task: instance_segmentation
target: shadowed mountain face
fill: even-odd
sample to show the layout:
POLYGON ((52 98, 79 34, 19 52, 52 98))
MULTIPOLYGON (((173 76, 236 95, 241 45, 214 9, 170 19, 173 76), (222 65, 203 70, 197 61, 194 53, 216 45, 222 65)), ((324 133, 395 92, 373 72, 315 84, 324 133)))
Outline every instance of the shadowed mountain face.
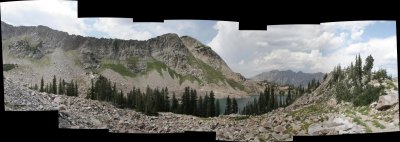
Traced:
MULTIPOLYGON (((1 21, 2 39, 3 43, 3 50, 13 58, 36 60, 41 60, 47 55, 51 55, 60 52, 73 54, 72 58, 68 56, 68 60, 73 60, 73 62, 86 72, 94 72, 102 74, 106 69, 110 69, 124 77, 136 78, 136 82, 143 82, 143 77, 151 75, 151 71, 157 71, 160 79, 149 79, 154 82, 164 82, 152 87, 168 87, 168 85, 163 86, 162 84, 175 84, 175 86, 181 86, 187 82, 186 85, 206 91, 209 91, 214 89, 218 92, 224 93, 245 94, 253 91, 255 87, 247 85, 255 83, 248 83, 242 75, 232 71, 218 54, 213 51, 211 47, 206 46, 194 38, 187 36, 180 37, 176 34, 166 34, 142 41, 134 40, 126 40, 85 37, 77 35, 70 35, 65 32, 54 30, 45 26, 13 26, 1 21), (164 79, 166 74, 172 80, 164 79)), ((151 85, 152 81, 147 81, 147 84, 141 84, 141 86, 151 85)), ((54 60, 50 58, 50 63, 54 60)))
POLYGON ((258 81, 263 81, 265 80, 269 82, 272 82, 280 84, 291 84, 297 86, 301 85, 303 86, 307 86, 307 83, 311 81, 312 79, 321 80, 323 79, 324 74, 320 72, 316 73, 304 73, 300 71, 298 72, 294 72, 290 70, 285 71, 271 70, 273 71, 265 72, 264 72, 255 76, 250 79, 258 81))

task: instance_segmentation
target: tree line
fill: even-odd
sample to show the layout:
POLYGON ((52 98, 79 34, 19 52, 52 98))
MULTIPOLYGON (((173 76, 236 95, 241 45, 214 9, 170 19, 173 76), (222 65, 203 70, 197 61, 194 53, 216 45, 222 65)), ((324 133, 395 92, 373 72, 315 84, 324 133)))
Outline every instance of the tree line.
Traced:
POLYGON ((363 106, 368 105, 373 102, 378 100, 379 96, 384 93, 384 86, 374 86, 368 83, 373 79, 381 83, 384 79, 392 79, 387 74, 385 69, 380 69, 376 71, 372 71, 373 66, 374 58, 370 55, 365 58, 365 62, 364 66, 360 55, 356 55, 355 59, 355 63, 351 62, 350 66, 342 68, 340 64, 336 66, 332 72, 333 76, 333 81, 332 79, 329 85, 334 87, 336 98, 339 101, 343 101, 352 102, 356 106, 363 106))
POLYGON ((226 105, 224 114, 227 115, 231 114, 235 114, 238 113, 238 109, 239 111, 237 101, 235 98, 232 98, 232 99, 228 96, 226 99, 226 105))
POLYGON ((289 84, 287 93, 281 90, 278 91, 278 86, 274 85, 270 85, 265 88, 264 92, 260 92, 259 98, 258 99, 254 98, 254 100, 246 105, 241 112, 241 114, 248 115, 258 115, 266 113, 271 111, 280 107, 285 107, 291 104, 297 97, 304 92, 304 88, 302 87, 297 87, 297 88, 292 85, 290 85, 289 84), (283 97, 287 97, 284 100, 283 97))
POLYGON ((58 86, 57 84, 57 80, 55 75, 54 74, 52 81, 48 82, 50 83, 45 83, 45 82, 42 76, 40 84, 40 86, 36 85, 38 84, 33 84, 35 85, 28 87, 31 89, 36 90, 40 92, 44 92, 54 94, 64 95, 71 96, 78 96, 78 85, 77 81, 71 80, 69 83, 67 82, 63 79, 59 78, 58 82, 58 86))
POLYGON ((120 108, 127 108, 136 110, 143 113, 147 115, 158 115, 158 112, 171 112, 175 113, 192 115, 202 117, 211 117, 218 116, 220 112, 219 107, 219 101, 215 99, 214 93, 212 90, 209 94, 207 93, 203 98, 202 96, 198 97, 197 91, 189 87, 185 87, 185 89, 179 101, 177 97, 174 92, 171 99, 170 99, 168 95, 168 89, 167 87, 160 89, 159 88, 151 89, 148 85, 145 91, 141 91, 140 88, 133 87, 133 89, 125 95, 122 91, 118 91, 115 83, 113 83, 106 78, 101 76, 94 82, 92 79, 91 86, 87 94, 88 99, 112 102, 112 104, 120 108))

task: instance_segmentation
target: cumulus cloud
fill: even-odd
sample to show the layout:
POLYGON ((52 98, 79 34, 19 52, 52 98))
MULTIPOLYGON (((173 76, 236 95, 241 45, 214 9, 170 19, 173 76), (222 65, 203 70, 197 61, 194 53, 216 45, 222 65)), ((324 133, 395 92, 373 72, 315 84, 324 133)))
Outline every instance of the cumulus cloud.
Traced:
POLYGON ((332 56, 326 57, 330 60, 325 61, 329 64, 339 63, 343 65, 348 65, 351 63, 348 61, 355 61, 355 54, 360 54, 362 58, 364 58, 371 54, 374 58, 374 66, 373 70, 376 70, 380 68, 384 68, 387 69, 388 73, 394 76, 398 76, 397 69, 397 45, 396 36, 392 36, 385 38, 381 38, 371 39, 365 42, 360 42, 354 43, 346 47, 345 47, 331 55, 332 56))
POLYGON ((356 54, 360 53, 363 58, 370 54, 375 58, 375 68, 387 68, 389 73, 397 76, 397 61, 396 44, 396 37, 392 36, 386 38, 362 40, 365 28, 376 23, 375 21, 358 21, 346 22, 324 23, 320 25, 278 25, 268 26, 267 31, 238 31, 238 23, 234 22, 224 22, 220 21, 213 27, 219 31, 214 38, 209 44, 227 63, 234 71, 242 73, 247 77, 251 77, 262 72, 276 69, 281 70, 289 70, 308 72, 330 72, 336 64, 347 65, 354 60, 356 54))
POLYGON ((139 31, 134 28, 133 29, 133 24, 131 19, 123 18, 97 18, 99 19, 95 19, 95 21, 93 25, 92 24, 93 30, 100 32, 105 33, 106 37, 111 38, 116 38, 129 40, 130 39, 145 40, 150 38, 154 36, 153 33, 151 33, 147 31, 139 31))
POLYGON ((334 32, 338 30, 344 31, 348 31, 350 32, 350 36, 352 40, 360 40, 362 35, 363 35, 365 27, 376 23, 378 21, 351 21, 347 22, 339 22, 323 23, 321 24, 325 31, 334 32))
POLYGON ((77 2, 53 0, 44 0, 40 1, 30 1, 8 2, 1 2, 1 20, 13 25, 20 26, 18 25, 32 26, 41 25, 45 25, 58 30, 65 31, 71 34, 85 35, 85 33, 88 29, 87 25, 84 23, 84 19, 77 19, 77 2))
POLYGON ((7 2, 1 3, 1 13, 2 15, 1 20, 7 23, 17 26, 23 25, 28 26, 44 25, 54 29, 64 31, 72 34, 76 34, 86 36, 125 39, 145 40, 157 36, 168 33, 176 33, 181 36, 186 35, 191 35, 203 42, 209 42, 216 33, 209 25, 214 25, 214 21, 181 20, 168 20, 163 23, 149 22, 134 23, 131 18, 77 18, 77 1, 42 0, 40 1, 7 2))

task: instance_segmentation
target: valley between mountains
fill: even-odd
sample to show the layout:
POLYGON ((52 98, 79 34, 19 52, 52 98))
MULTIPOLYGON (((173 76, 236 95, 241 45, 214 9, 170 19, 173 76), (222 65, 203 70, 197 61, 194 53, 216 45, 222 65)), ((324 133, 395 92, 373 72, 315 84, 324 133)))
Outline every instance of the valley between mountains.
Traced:
POLYGON ((145 41, 96 38, 72 35, 43 26, 13 26, 1 21, 3 66, 4 102, 6 111, 26 111, 59 110, 59 127, 75 129, 108 129, 112 132, 125 133, 177 133, 187 131, 216 131, 218 140, 249 141, 289 141, 296 135, 329 135, 399 131, 399 118, 398 79, 387 75, 385 70, 372 71, 373 56, 368 56, 363 67, 360 56, 356 56, 355 66, 343 67, 339 65, 331 72, 310 74, 288 71, 273 71, 261 74, 249 79, 231 70, 221 57, 206 45, 191 37, 174 34, 165 34, 145 41), (225 100, 228 96, 233 99, 250 97, 258 94, 258 98, 235 111, 227 105, 224 111, 219 109, 213 100, 225 100), (162 99, 171 110, 156 111, 152 109, 163 107, 156 103, 155 99, 162 99), (109 87, 113 96, 104 97, 100 90, 104 86, 109 87), (59 83, 64 85, 63 79, 72 90, 66 89, 51 89, 59 83), (43 79, 47 84, 54 78, 58 79, 51 85, 47 86, 41 85, 43 79), (213 103, 198 103, 202 97, 213 103), (147 101, 144 105, 137 98, 147 101), (201 114, 199 110, 208 110, 201 114), (49 90, 42 90, 43 86, 49 90), (214 110, 222 113, 213 112, 209 115, 214 110), (154 88, 164 88, 159 90, 154 88))

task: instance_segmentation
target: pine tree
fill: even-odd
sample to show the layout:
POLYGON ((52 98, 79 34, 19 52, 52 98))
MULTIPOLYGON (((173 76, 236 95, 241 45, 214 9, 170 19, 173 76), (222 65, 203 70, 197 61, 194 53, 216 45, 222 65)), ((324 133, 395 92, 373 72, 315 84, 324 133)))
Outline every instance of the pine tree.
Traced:
POLYGON ((197 116, 203 117, 204 115, 203 101, 203 97, 201 96, 200 96, 198 101, 198 105, 197 116))
POLYGON ((358 77, 358 79, 360 86, 362 82, 362 62, 360 54, 359 53, 358 60, 359 63, 357 67, 358 69, 357 68, 358 71, 358 75, 357 73, 358 77))
POLYGON ((62 87, 61 78, 59 78, 58 90, 57 94, 62 94, 62 87))
POLYGON ((225 115, 227 115, 231 114, 232 108, 231 109, 232 106, 230 96, 228 96, 226 100, 225 115))
POLYGON ((258 100, 255 98, 254 97, 253 104, 251 106, 253 112, 252 113, 253 115, 257 115, 260 114, 260 108, 259 110, 258 100))
POLYGON ((357 80, 355 78, 355 69, 352 61, 349 68, 349 78, 353 80, 353 81, 357 80))
POLYGON ((355 80, 353 81, 357 82, 358 78, 358 71, 359 73, 358 68, 359 64, 358 59, 358 55, 356 55, 355 64, 354 68, 354 72, 355 80))
POLYGON ((75 95, 74 92, 74 84, 72 79, 69 84, 67 86, 67 96, 74 96, 75 95))
POLYGON ((265 112, 269 112, 270 108, 270 106, 268 106, 270 102, 270 88, 271 87, 267 86, 264 91, 264 95, 266 100, 265 102, 266 104, 265 105, 266 109, 265 112))
POLYGON ((123 92, 121 89, 119 95, 118 99, 118 103, 116 103, 120 106, 118 107, 124 108, 125 106, 125 102, 123 92))
POLYGON ((135 100, 137 100, 136 105, 137 103, 137 109, 142 112, 144 112, 145 104, 144 102, 145 100, 144 94, 139 90, 141 89, 138 89, 137 99, 135 100))
POLYGON ((191 93, 191 103, 190 101, 191 109, 192 109, 191 112, 192 115, 196 115, 197 105, 197 94, 196 90, 192 90, 191 93))
POLYGON ((40 92, 44 92, 45 91, 44 88, 44 81, 43 76, 42 76, 40 88, 40 92))
POLYGON ((264 112, 266 103, 266 101, 264 93, 261 92, 259 96, 259 106, 262 112, 264 112))
POLYGON ((215 111, 215 98, 214 93, 212 90, 210 93, 209 108, 210 116, 216 116, 215 111))
POLYGON ((237 113, 238 111, 238 106, 237 102, 235 98, 233 98, 232 105, 232 113, 237 113))
POLYGON ((275 103, 276 105, 275 100, 276 102, 274 92, 274 86, 271 87, 270 95, 271 99, 270 97, 270 109, 271 107, 270 111, 271 111, 276 108, 275 103))
POLYGON ((65 88, 66 84, 66 83, 64 79, 62 81, 62 94, 65 94, 66 92, 66 86, 65 88))
POLYGON ((54 74, 53 79, 52 90, 53 92, 51 93, 56 94, 57 94, 57 86, 56 77, 54 74))
POLYGON ((189 87, 185 87, 185 91, 184 92, 181 101, 182 99, 182 104, 183 114, 189 114, 190 110, 190 104, 189 106, 190 102, 190 89, 189 87))
POLYGON ((364 73, 365 74, 367 75, 368 79, 367 81, 369 82, 371 78, 371 71, 373 67, 373 64, 374 60, 372 56, 370 54, 365 60, 365 66, 363 67, 364 73))
POLYGON ((75 84, 73 80, 71 80, 71 96, 75 96, 75 84))
POLYGON ((172 103, 171 110, 176 113, 178 113, 178 107, 179 103, 178 105, 178 100, 177 100, 174 92, 172 98, 172 103))
POLYGON ((209 107, 208 102, 209 104, 209 98, 208 94, 206 94, 203 101, 203 107, 204 111, 203 112, 205 117, 209 117, 210 115, 209 109, 210 111, 209 107))
POLYGON ((219 116, 220 114, 220 107, 219 100, 216 100, 216 106, 215 107, 216 111, 215 109, 216 116, 219 116))
POLYGON ((148 91, 149 87, 146 92, 145 101, 144 100, 145 104, 144 113, 147 115, 154 115, 154 110, 153 103, 154 99, 152 95, 149 94, 152 93, 148 91))
POLYGON ((78 96, 78 85, 76 80, 75 83, 74 90, 75 88, 74 92, 75 90, 74 95, 74 96, 78 96))
POLYGON ((53 92, 53 91, 52 88, 53 90, 52 83, 51 81, 48 85, 48 92, 49 94, 53 92))
POLYGON ((49 93, 49 85, 50 84, 46 83, 45 92, 48 93, 49 93))
POLYGON ((68 83, 67 85, 66 83, 66 94, 67 96, 71 96, 71 91, 70 87, 71 89, 70 85, 72 85, 68 83))
POLYGON ((38 87, 36 83, 34 86, 34 90, 38 90, 38 87))
POLYGON ((167 112, 171 111, 169 109, 170 105, 168 93, 168 89, 166 86, 164 90, 165 92, 164 93, 164 97, 165 101, 164 106, 165 111, 167 112))

